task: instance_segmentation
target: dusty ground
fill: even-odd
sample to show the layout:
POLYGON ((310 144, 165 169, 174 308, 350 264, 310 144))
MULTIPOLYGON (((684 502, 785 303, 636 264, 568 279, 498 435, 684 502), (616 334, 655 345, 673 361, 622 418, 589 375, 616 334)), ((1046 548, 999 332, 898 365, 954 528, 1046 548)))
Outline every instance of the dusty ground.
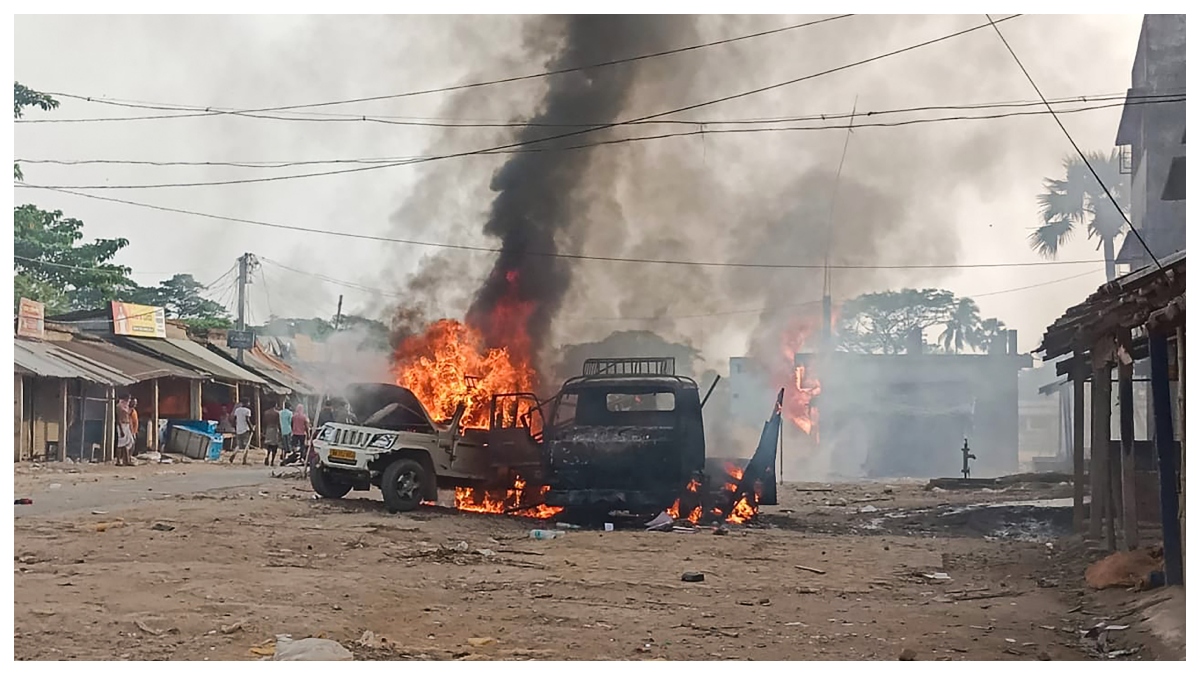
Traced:
MULTIPOLYGON (((978 502, 1066 497, 1070 487, 1057 485, 1014 486, 998 492, 927 492, 915 484, 781 486, 779 507, 766 507, 760 524, 715 536, 712 530, 664 533, 627 529, 611 532, 572 530, 550 541, 529 540, 529 529, 554 524, 429 507, 408 515, 387 515, 375 493, 338 501, 314 499, 305 482, 265 475, 260 485, 161 497, 116 508, 21 516, 15 522, 15 654, 17 659, 258 659, 277 634, 330 637, 351 648, 357 658, 729 659, 883 659, 954 660, 1095 659, 1094 642, 1079 636, 1106 612, 1111 618, 1134 593, 1081 591, 1082 566, 1094 552, 1061 534, 1070 512, 1036 505, 998 509, 962 509, 978 502), (357 644, 366 630, 386 638, 388 643, 357 644), (681 582, 683 572, 703 572, 700 583, 681 582), (922 575, 936 572, 950 576, 942 582, 922 575)), ((191 463, 122 469, 85 467, 65 480, 48 479, 45 469, 15 479, 36 501, 55 481, 61 490, 81 490, 134 476, 152 489, 159 471, 214 472, 230 468, 191 463)), ((1132 630, 1119 637, 1144 648, 1131 658, 1166 656, 1132 630)))

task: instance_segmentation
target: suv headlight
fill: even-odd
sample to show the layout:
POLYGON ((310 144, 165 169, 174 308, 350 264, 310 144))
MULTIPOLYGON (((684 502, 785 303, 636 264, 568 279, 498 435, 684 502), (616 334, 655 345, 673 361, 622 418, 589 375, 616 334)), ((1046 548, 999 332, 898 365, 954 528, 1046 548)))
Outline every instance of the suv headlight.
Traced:
POLYGON ((393 434, 381 434, 374 437, 369 446, 372 449, 386 450, 391 448, 397 440, 397 436, 393 434))

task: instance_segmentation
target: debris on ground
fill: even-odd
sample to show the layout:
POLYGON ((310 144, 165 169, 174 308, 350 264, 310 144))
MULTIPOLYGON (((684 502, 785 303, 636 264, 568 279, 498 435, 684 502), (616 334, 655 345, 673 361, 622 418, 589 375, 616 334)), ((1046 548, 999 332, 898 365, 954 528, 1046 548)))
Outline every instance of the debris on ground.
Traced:
POLYGON ((810 567, 802 565, 795 565, 795 568, 800 570, 822 575, 826 574, 825 571, 818 568, 810 567))
POLYGON ((478 648, 488 646, 496 643, 498 641, 493 637, 472 637, 467 639, 467 643, 472 647, 478 648))
POLYGON ((273 660, 280 661, 353 661, 352 653, 336 641, 322 638, 306 638, 295 641, 285 634, 277 637, 274 649, 273 660))
POLYGON ((910 648, 906 648, 901 651, 899 658, 900 661, 915 661, 917 656, 916 652, 910 648))
POLYGON ((681 575, 681 580, 685 582, 702 582, 705 580, 705 576, 703 573, 693 572, 686 572, 681 575))
POLYGON ((175 526, 166 523, 160 522, 156 522, 151 529, 157 531, 162 531, 167 532, 175 530, 175 526))
POLYGON ((645 525, 647 531, 671 531, 674 526, 674 520, 665 510, 645 525))
POLYGON ((1118 551, 1090 565, 1085 572, 1085 579, 1089 587, 1096 590, 1118 587, 1141 588, 1149 586, 1151 574, 1155 572, 1161 573, 1163 569, 1162 548, 1157 546, 1150 548, 1144 548, 1131 551, 1118 551))

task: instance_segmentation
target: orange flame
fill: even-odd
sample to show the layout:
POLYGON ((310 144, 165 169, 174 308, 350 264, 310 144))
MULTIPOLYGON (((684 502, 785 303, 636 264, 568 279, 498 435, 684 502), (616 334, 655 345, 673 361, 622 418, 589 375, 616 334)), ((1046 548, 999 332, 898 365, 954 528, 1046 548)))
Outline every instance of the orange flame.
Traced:
POLYGON ((562 508, 548 506, 539 501, 549 491, 549 486, 543 486, 533 494, 527 494, 527 483, 522 479, 516 476, 513 487, 507 489, 487 490, 480 488, 459 487, 455 489, 455 509, 465 511, 502 514, 506 513, 542 519, 548 519, 561 512, 562 508), (537 504, 528 508, 521 508, 531 502, 537 504))
MULTIPOLYGON (((708 518, 736 524, 742 524, 754 518, 758 514, 757 500, 743 495, 733 506, 727 515, 723 513, 720 507, 712 507, 708 518)), ((683 497, 678 498, 666 511, 673 519, 686 521, 692 524, 699 524, 706 516, 699 492, 701 485, 696 479, 692 479, 687 486, 685 492, 695 496, 688 499, 698 504, 688 513, 681 517, 681 505, 683 497)), ((726 462, 724 469, 729 478, 722 487, 725 494, 732 494, 737 491, 739 482, 744 474, 744 470, 731 463, 726 462)))
POLYGON ((781 352, 787 366, 772 369, 785 391, 783 416, 799 429, 819 441, 817 408, 812 404, 812 399, 820 394, 820 381, 805 371, 805 367, 795 365, 796 354, 803 348, 808 338, 819 326, 811 320, 795 319, 789 325, 781 337, 781 352))

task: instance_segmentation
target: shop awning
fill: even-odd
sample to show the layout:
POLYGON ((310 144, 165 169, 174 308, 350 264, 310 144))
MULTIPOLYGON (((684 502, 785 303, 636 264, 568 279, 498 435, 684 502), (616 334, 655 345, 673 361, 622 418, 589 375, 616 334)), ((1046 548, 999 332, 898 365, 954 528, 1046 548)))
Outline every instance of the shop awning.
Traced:
MULTIPOLYGON (((243 364, 245 368, 252 370, 267 379, 288 390, 280 393, 293 393, 304 396, 314 395, 318 393, 315 387, 290 370, 285 364, 279 363, 256 347, 248 350, 243 350, 243 364)), ((226 346, 210 342, 207 347, 221 357, 235 363, 237 351, 226 346)))
POLYGON ((77 379, 109 386, 126 386, 133 384, 135 380, 106 365, 59 347, 56 343, 28 340, 17 338, 14 342, 14 365, 17 372, 34 376, 63 379, 77 379))
POLYGON ((120 337, 117 344, 128 344, 153 355, 162 357, 214 378, 240 383, 246 383, 271 387, 266 380, 214 354, 202 345, 188 339, 166 338, 162 339, 133 337, 120 337))
POLYGON ((93 339, 84 339, 77 337, 68 342, 58 343, 62 349, 102 364, 122 374, 135 382, 139 382, 166 377, 172 377, 193 380, 207 379, 208 375, 175 364, 116 344, 93 339))

